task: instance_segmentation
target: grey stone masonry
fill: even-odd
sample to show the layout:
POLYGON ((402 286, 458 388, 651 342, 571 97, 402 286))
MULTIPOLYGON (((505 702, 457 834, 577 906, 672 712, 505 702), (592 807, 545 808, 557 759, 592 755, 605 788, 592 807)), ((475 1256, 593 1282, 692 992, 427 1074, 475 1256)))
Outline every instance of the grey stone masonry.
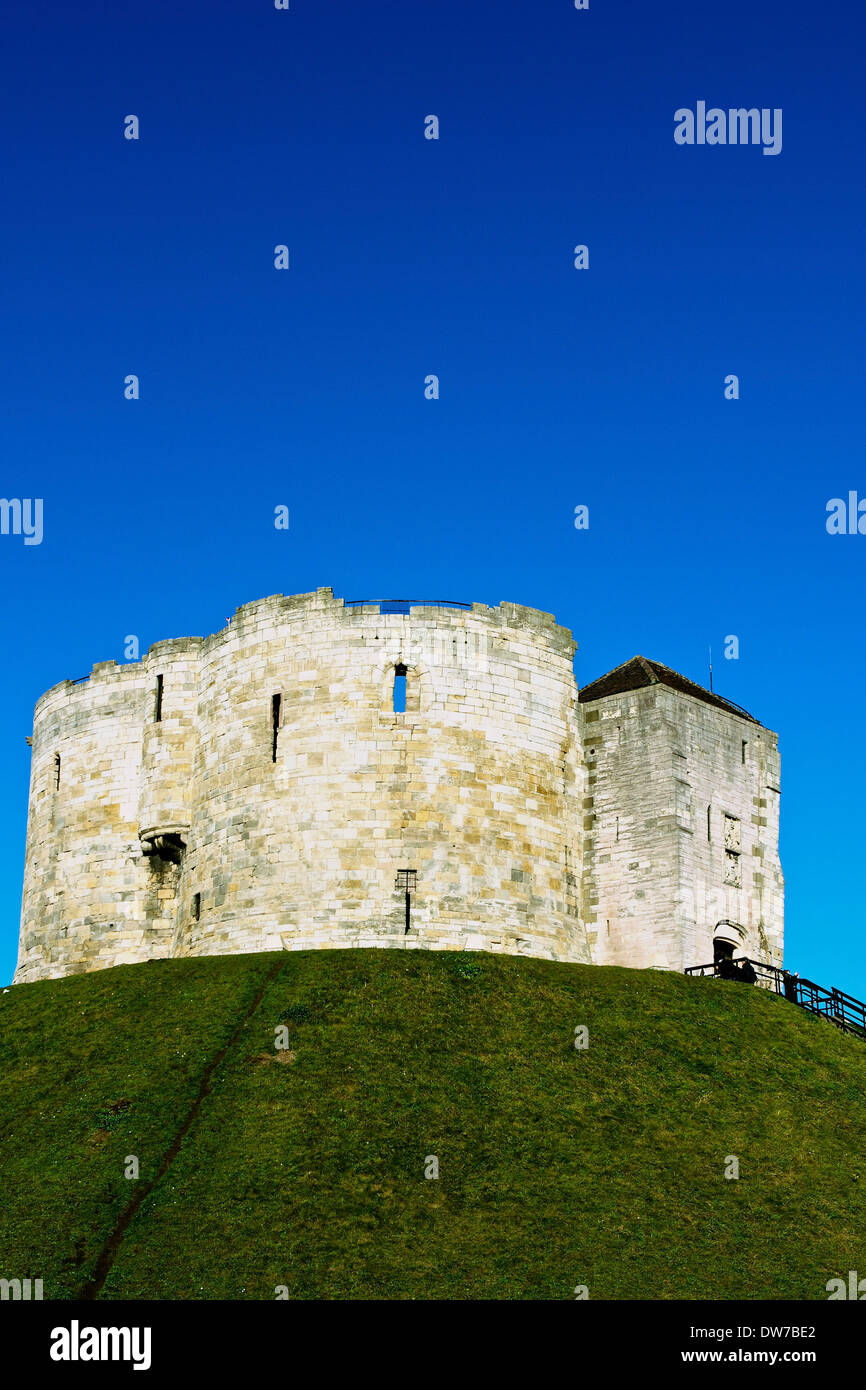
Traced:
POLYGON ((220 633, 156 643, 136 664, 98 663, 86 681, 56 685, 36 703, 20 947, 16 983, 160 957, 361 946, 495 951, 567 961, 671 968, 711 959, 716 935, 763 959, 781 961, 783 888, 778 858, 778 758, 775 736, 749 717, 659 682, 581 703, 573 675, 574 640, 549 614, 508 603, 458 607, 417 605, 404 612, 380 611, 378 604, 348 606, 324 588, 312 594, 277 595, 244 605, 220 633), (404 869, 415 872, 407 932, 404 869), (405 681, 405 710, 394 699, 395 681, 405 681))
POLYGON ((780 777, 777 736, 734 707, 727 709, 660 682, 591 699, 581 692, 582 742, 587 767, 583 851, 584 873, 583 917, 594 962, 679 970, 714 960, 714 941, 730 943, 736 953, 781 966, 783 943, 783 880, 778 852, 780 777))

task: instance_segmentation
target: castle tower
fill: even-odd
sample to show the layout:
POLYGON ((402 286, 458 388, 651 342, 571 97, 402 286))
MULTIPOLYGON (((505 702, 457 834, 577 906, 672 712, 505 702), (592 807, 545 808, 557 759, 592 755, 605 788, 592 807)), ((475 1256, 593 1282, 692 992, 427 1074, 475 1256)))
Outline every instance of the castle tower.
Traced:
POLYGON ((85 682, 65 682, 43 695, 36 709, 18 982, 162 956, 349 946, 476 948, 587 962, 590 956, 579 915, 581 770, 571 634, 545 614, 515 605, 409 606, 388 613, 375 604, 346 605, 328 590, 291 597, 275 596, 241 607, 227 627, 212 636, 157 643, 139 665, 100 663, 85 682), (406 870, 414 875, 406 927, 406 870), (405 683, 405 709, 393 696, 405 683))
POLYGON ((743 710, 657 662, 636 657, 581 690, 579 698, 587 772, 584 860, 584 918, 595 963, 681 970, 732 953, 782 965, 784 883, 778 854, 780 775, 777 736, 743 710))
POLYGON ((574 639, 548 614, 511 604, 344 603, 322 588, 313 594, 271 597, 243 606, 220 633, 156 643, 139 664, 98 663, 88 679, 56 685, 36 703, 18 982, 161 957, 353 946, 502 951, 570 962, 681 969, 729 951, 781 964, 784 885, 778 858, 779 764, 776 736, 744 711, 661 665, 637 657, 578 692, 573 675, 574 639))

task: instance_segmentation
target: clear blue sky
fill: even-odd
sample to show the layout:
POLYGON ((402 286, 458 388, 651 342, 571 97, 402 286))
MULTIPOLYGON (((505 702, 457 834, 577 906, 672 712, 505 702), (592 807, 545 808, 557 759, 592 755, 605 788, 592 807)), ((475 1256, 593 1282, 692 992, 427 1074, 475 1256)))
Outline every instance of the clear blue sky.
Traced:
POLYGON ((4 603, 0 905, 0 979, 14 970, 24 851, 32 705, 46 687, 121 655, 126 633, 142 642, 213 631, 243 601, 330 585, 344 598, 399 595, 521 602, 554 612, 576 635, 582 684, 639 651, 704 682, 712 643, 717 688, 781 733, 788 964, 866 997, 864 909, 863 577, 866 537, 826 534, 826 501, 866 487, 864 459, 864 9, 850 0, 734 0, 726 5, 596 0, 582 13, 568 0, 293 0, 287 14, 267 0, 186 0, 138 5, 18 1, 4 13, 2 70, 2 496, 45 499, 43 544, 0 535, 4 603), (673 112, 697 104, 783 109, 783 150, 676 145, 673 112), (740 661, 721 658, 726 634, 740 636, 740 661), (126 374, 140 376, 141 400, 122 399, 126 374), (590 270, 574 270, 572 247, 589 245, 590 270), (276 244, 289 244, 291 270, 273 269, 276 244), (426 374, 440 376, 440 400, 423 399, 426 374), (740 400, 723 399, 726 374, 740 376, 740 400), (126 115, 140 117, 140 141, 122 138, 126 115), (440 117, 439 142, 422 138, 427 114, 440 117), (574 530, 574 507, 590 506, 590 530, 574 530), (276 505, 290 507, 290 531, 273 529, 276 505))

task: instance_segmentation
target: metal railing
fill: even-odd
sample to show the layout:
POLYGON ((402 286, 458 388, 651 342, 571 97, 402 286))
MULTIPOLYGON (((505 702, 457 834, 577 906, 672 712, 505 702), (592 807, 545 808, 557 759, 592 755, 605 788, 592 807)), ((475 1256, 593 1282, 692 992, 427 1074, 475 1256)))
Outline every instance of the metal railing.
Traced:
POLYGON ((767 988, 813 1013, 832 1022, 844 1030, 866 1039, 866 1004, 834 987, 829 989, 776 967, 745 957, 739 957, 732 960, 687 968, 684 974, 725 978, 724 966, 732 966, 738 969, 727 978, 740 979, 739 967, 748 961, 757 976, 756 984, 767 988))

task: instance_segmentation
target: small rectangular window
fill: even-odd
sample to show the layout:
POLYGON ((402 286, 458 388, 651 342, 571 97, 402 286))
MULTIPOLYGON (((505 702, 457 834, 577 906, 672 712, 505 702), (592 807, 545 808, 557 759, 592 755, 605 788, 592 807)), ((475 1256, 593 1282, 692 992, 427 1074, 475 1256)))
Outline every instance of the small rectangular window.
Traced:
POLYGON ((407 668, 403 663, 396 665, 395 670, 393 694, 393 708, 394 712, 405 712, 406 706, 406 684, 407 668))
POLYGON ((192 898, 192 919, 196 921, 200 920, 201 902, 201 894, 197 891, 192 898))
POLYGON ((164 686, 164 678, 162 674, 158 674, 156 680, 155 720, 155 722, 161 722, 162 718, 163 692, 164 686))
POLYGON ((741 761, 745 766, 746 760, 747 741, 743 740, 741 744, 741 761))
POLYGON ((402 889, 404 893, 405 909, 405 917, 404 934, 408 934, 411 928, 411 894, 416 891, 417 881, 417 870, 398 870, 395 885, 396 890, 402 889))

